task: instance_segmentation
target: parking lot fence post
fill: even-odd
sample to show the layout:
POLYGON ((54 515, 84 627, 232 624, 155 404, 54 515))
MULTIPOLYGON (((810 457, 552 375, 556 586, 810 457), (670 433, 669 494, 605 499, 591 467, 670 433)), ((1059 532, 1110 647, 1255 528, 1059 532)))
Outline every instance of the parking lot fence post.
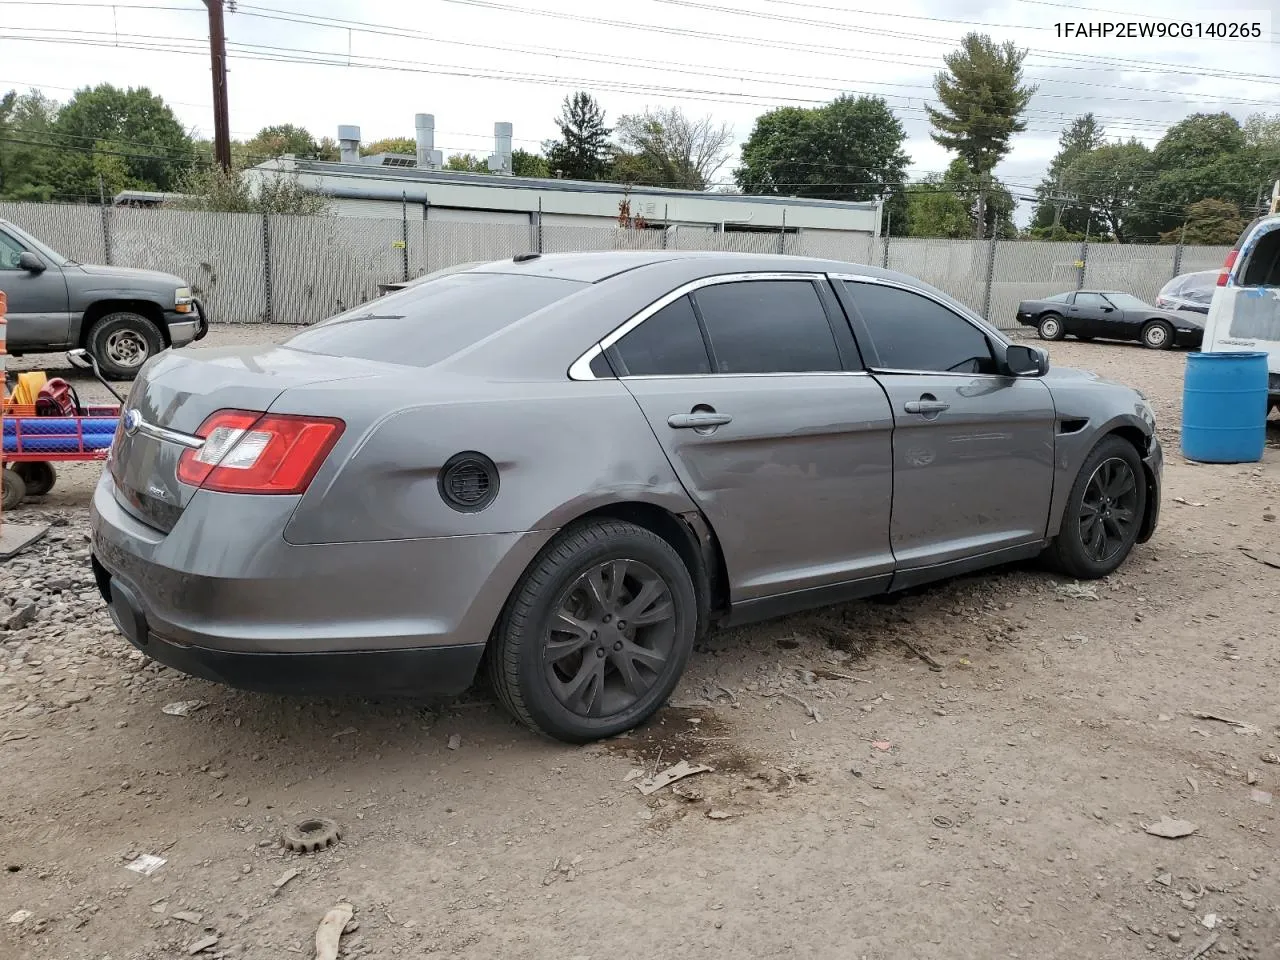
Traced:
POLYGON ((270 226, 269 216, 265 211, 262 215, 262 252, 264 295, 265 308, 264 313, 264 322, 269 323, 273 322, 272 281, 270 226))
POLYGON ((1185 242, 1186 225, 1185 220, 1180 233, 1179 241, 1175 248, 1173 259, 1173 264, 1172 277, 1176 278, 1180 274, 1185 242))
POLYGON ((110 208, 106 200, 104 178, 99 174, 100 202, 100 209, 103 237, 104 264, 109 266, 113 264, 110 216, 110 208))
POLYGON ((992 233, 989 244, 984 290, 982 316, 988 319, 990 312, 998 242, 997 237, 998 232, 997 226, 993 221, 992 233))
POLYGON ((891 220, 891 212, 886 210, 885 219, 885 227, 882 242, 882 269, 888 269, 890 260, 889 251, 891 220))
POLYGON ((1085 234, 1081 242, 1078 264, 1078 273, 1076 289, 1078 291, 1084 288, 1087 269, 1088 247, 1089 223, 1087 222, 1085 234))
POLYGON ((402 280, 406 283, 409 279, 408 227, 407 218, 407 194, 402 191, 402 225, 401 248, 402 270, 402 280))

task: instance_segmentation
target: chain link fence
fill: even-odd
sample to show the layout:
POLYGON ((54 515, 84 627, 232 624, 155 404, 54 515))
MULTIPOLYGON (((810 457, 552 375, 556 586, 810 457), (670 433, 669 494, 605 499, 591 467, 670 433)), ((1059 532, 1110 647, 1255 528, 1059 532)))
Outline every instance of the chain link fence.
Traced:
POLYGON ((1152 303, 1162 285, 1178 274, 1219 268, 1230 248, 1098 243, 882 238, 854 232, 804 229, 736 231, 685 225, 636 229, 543 223, 535 213, 527 224, 423 219, 420 207, 406 204, 401 217, 309 217, 50 204, 0 203, 0 219, 10 220, 66 256, 79 261, 163 270, 185 279, 205 301, 215 322, 309 324, 380 295, 382 286, 459 264, 508 258, 520 253, 664 249, 798 255, 884 266, 916 277, 951 295, 1004 329, 1014 328, 1018 302, 1082 288, 1124 290, 1152 303))

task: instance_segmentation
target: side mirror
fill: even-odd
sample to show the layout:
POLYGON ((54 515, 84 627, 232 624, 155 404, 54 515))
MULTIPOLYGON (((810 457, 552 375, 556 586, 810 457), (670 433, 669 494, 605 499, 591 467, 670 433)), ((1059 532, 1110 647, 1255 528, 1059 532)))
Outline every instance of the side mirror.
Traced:
POLYGON ((46 267, 42 260, 33 253, 26 251, 19 256, 18 265, 19 269, 32 273, 40 273, 44 271, 46 267))
POLYGON ((1014 376, 1031 376, 1038 377, 1043 376, 1049 371, 1049 361, 1048 354, 1040 348, 1019 344, 1011 344, 1005 349, 1004 364, 1007 374, 1014 376))

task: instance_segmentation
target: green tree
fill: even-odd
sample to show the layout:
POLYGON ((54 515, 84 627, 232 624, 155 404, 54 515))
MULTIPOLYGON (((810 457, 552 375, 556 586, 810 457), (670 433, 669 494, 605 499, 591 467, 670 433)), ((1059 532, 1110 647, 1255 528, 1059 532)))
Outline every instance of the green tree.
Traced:
POLYGON ((692 190, 705 190, 716 173, 728 159, 733 135, 732 128, 726 124, 716 124, 709 115, 699 119, 689 118, 679 107, 646 109, 642 114, 620 116, 615 133, 622 149, 615 159, 614 178, 624 182, 666 186, 692 190))
POLYGON ((25 95, 12 90, 0 97, 0 199, 46 201, 54 198, 56 188, 51 175, 57 160, 58 151, 49 145, 54 143, 53 130, 58 104, 34 89, 25 95))
MULTIPOLYGON (((1242 211, 1254 209, 1260 193, 1269 193, 1272 177, 1280 163, 1280 148, 1268 148, 1263 141, 1253 147, 1239 122, 1228 113, 1194 114, 1169 128, 1156 146, 1151 157, 1151 175, 1141 191, 1141 203, 1152 225, 1151 233, 1165 233, 1180 229, 1188 207, 1202 200, 1215 199, 1233 204, 1242 211)), ((1253 135, 1259 136, 1264 127, 1259 123, 1253 135)))
POLYGON ((108 84, 101 84, 96 87, 80 89, 59 111, 52 132, 62 149, 63 161, 57 174, 60 193, 97 196, 99 188, 93 153, 94 145, 101 141, 114 143, 122 154, 124 173, 131 184, 140 189, 170 191, 175 190, 195 158, 193 141, 166 103, 145 88, 121 89, 108 84))
POLYGON ((1206 199, 1190 205, 1186 211, 1185 229, 1178 227, 1161 235, 1161 241, 1168 243, 1184 242, 1189 244, 1212 245, 1233 245, 1247 225, 1238 207, 1230 202, 1213 199, 1206 199))
POLYGON ((444 164, 444 169, 454 171, 480 173, 490 173, 486 161, 469 153, 451 155, 444 164))
POLYGON ((1127 143, 1116 143, 1103 146, 1077 157, 1063 172, 1063 188, 1078 197, 1088 208, 1093 236, 1105 231, 1119 243, 1154 238, 1154 227, 1141 197, 1152 168, 1153 156, 1146 146, 1134 138, 1127 143))
MULTIPOLYGON (((926 112, 934 129, 930 135, 935 142, 956 154, 979 180, 979 207, 985 203, 986 189, 996 165, 1009 153, 1012 134, 1024 131, 1027 124, 1020 118, 1037 87, 1023 84, 1023 62, 1027 54, 1010 41, 998 46, 986 35, 971 32, 963 38, 960 48, 944 57, 947 69, 936 74, 933 86, 941 107, 926 105, 926 112)), ((975 220, 975 230, 987 219, 980 211, 975 220)))
POLYGON ((1060 199, 1062 178, 1065 171, 1076 158, 1106 144, 1104 130, 1092 113, 1086 113, 1074 119, 1061 133, 1058 152, 1050 163, 1046 176, 1037 189, 1038 203, 1031 222, 1032 229, 1052 228, 1056 222, 1059 228, 1058 233, 1083 233, 1088 219, 1089 211, 1088 205, 1077 198, 1069 201, 1060 199))
POLYGON ((907 136, 899 120, 881 97, 841 97, 819 108, 786 107, 768 111, 757 118, 751 133, 742 148, 742 164, 734 172, 735 181, 744 193, 856 201, 883 199, 891 232, 905 235, 908 222, 905 171, 910 160, 903 148, 907 136))
POLYGON ((1019 235, 1012 219, 1015 202, 1007 188, 995 181, 977 177, 960 158, 955 158, 942 175, 932 174, 907 188, 909 203, 908 221, 910 235, 914 237, 940 238, 991 237, 993 230, 998 238, 1011 239, 1019 235), (978 216, 986 219, 980 226, 978 216))
POLYGON ((549 169, 555 174, 569 179, 586 180, 600 180, 608 178, 610 151, 609 137, 612 131, 605 125, 605 113, 589 92, 580 91, 564 98, 560 114, 556 121, 562 138, 544 144, 549 169))
POLYGON ((514 176, 545 178, 549 176, 549 170, 547 158, 539 154, 517 148, 512 153, 512 172, 514 176))
POLYGON ((316 157, 320 152, 320 146, 305 128, 291 124, 279 124, 262 128, 255 136, 244 144, 245 153, 256 162, 289 154, 302 158, 316 157))
POLYGON ((416 141, 409 137, 391 137, 374 141, 366 145, 362 145, 360 149, 361 154, 367 156, 384 153, 416 156, 416 141))

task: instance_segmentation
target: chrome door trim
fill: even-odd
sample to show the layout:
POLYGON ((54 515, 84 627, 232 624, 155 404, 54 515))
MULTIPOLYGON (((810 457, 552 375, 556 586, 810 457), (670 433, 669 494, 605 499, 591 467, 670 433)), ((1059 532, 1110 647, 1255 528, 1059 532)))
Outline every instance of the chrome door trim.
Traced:
MULTIPOLYGON (((820 272, 771 272, 740 272, 703 277, 686 283, 672 290, 638 312, 596 343, 571 364, 568 373, 570 379, 580 381, 601 379, 594 376, 590 369, 590 362, 650 317, 671 303, 690 293, 705 287, 730 283, 757 280, 774 280, 818 282, 826 279, 827 275, 820 272)), ((695 374, 691 376, 730 376, 738 374, 718 374, 714 372, 707 374, 695 374)), ((793 376, 806 374, 788 373, 783 375, 793 376)), ((830 373, 843 373, 846 371, 826 371, 830 373)), ((641 379, 629 376, 621 379, 641 379)))

